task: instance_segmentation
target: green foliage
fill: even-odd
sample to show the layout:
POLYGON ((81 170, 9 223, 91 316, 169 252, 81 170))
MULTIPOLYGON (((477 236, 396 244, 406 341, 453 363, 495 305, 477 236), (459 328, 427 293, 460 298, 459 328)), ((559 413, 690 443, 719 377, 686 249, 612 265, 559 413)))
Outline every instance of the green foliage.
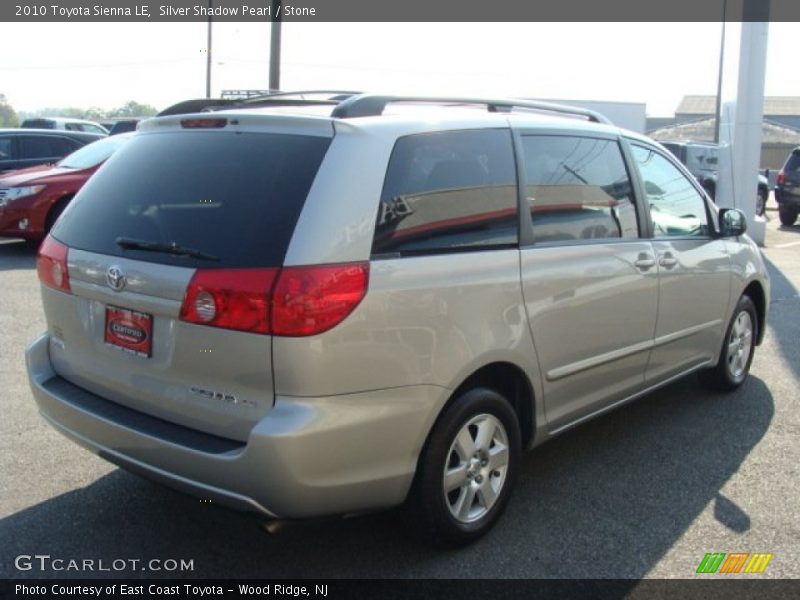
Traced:
POLYGON ((158 112, 156 108, 148 104, 143 104, 133 101, 128 101, 127 103, 120 107, 107 112, 105 116, 108 117, 132 117, 153 116, 158 112))
MULTIPOLYGON (((158 111, 155 107, 148 104, 144 104, 133 101, 129 101, 121 106, 113 109, 107 110, 95 106, 86 108, 68 107, 51 107, 33 111, 27 111, 21 114, 23 118, 30 118, 42 116, 55 116, 84 119, 95 121, 110 118, 143 117, 156 115, 158 111)), ((2 115, 2 102, 0 102, 0 115, 2 115)))
POLYGON ((19 127, 19 120, 15 110, 8 102, 4 94, 0 93, 0 127, 19 127))
POLYGON ((101 119, 107 116, 105 111, 98 107, 90 107, 83 112, 84 116, 82 118, 90 120, 96 120, 101 119))

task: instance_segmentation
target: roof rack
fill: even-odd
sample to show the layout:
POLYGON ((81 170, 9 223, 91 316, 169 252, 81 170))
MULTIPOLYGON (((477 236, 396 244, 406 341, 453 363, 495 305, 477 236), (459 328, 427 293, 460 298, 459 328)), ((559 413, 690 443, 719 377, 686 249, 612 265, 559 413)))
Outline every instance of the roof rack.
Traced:
POLYGON ((227 89, 221 91, 220 97, 224 99, 234 99, 239 100, 257 96, 270 95, 270 90, 256 89, 227 89))
POLYGON ((335 105, 355 95, 361 94, 361 92, 337 90, 305 90, 299 91, 275 92, 260 96, 254 96, 237 101, 232 107, 273 106, 293 106, 316 105, 335 105))
POLYGON ((240 107, 333 105, 332 117, 341 119, 381 115, 388 104, 401 102, 446 105, 486 105, 488 112, 510 112, 515 108, 582 118, 598 123, 611 124, 610 120, 602 114, 588 109, 552 103, 528 100, 508 99, 494 99, 467 97, 386 96, 339 90, 302 90, 300 91, 276 92, 245 98, 207 98, 182 101, 163 110, 156 116, 175 115, 240 107), (308 96, 325 96, 322 98, 312 98, 308 96))
POLYGON ((364 95, 359 91, 335 90, 302 90, 298 91, 277 91, 264 94, 251 96, 240 100, 244 103, 249 103, 256 100, 267 99, 279 99, 291 97, 296 97, 299 99, 310 99, 305 96, 328 96, 327 100, 339 102, 356 95, 364 95))
POLYGON ((486 105, 488 112, 509 112, 514 108, 520 108, 537 111, 554 113, 585 118, 590 121, 598 123, 611 124, 610 120, 600 113, 587 109, 551 103, 527 100, 474 98, 468 97, 434 97, 394 96, 363 94, 358 94, 341 101, 333 111, 331 116, 335 118, 349 118, 381 115, 385 109, 387 104, 399 102, 416 103, 424 103, 444 105, 486 105))
POLYGON ((225 97, 221 98, 206 98, 183 101, 169 107, 159 112, 157 116, 165 116, 217 110, 238 107, 273 106, 335 105, 361 92, 337 90, 299 90, 301 91, 271 92, 261 95, 252 95, 246 98, 225 97), (311 98, 307 96, 323 96, 323 98, 311 98))

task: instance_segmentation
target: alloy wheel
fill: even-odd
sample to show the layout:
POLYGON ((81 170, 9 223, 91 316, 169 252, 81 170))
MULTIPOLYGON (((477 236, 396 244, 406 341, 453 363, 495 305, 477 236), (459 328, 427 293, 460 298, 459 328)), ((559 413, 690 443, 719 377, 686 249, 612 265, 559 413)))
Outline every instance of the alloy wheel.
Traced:
POLYGON ((505 484, 509 460, 508 436, 502 423, 491 414, 479 414, 471 419, 461 428, 450 446, 443 472, 443 491, 450 514, 459 522, 470 523, 479 520, 489 512, 497 500, 505 484))
POLYGON ((744 375, 752 349, 753 341, 753 325, 750 314, 746 311, 741 311, 736 318, 732 327, 728 341, 727 352, 727 364, 729 373, 733 379, 739 379, 744 375))

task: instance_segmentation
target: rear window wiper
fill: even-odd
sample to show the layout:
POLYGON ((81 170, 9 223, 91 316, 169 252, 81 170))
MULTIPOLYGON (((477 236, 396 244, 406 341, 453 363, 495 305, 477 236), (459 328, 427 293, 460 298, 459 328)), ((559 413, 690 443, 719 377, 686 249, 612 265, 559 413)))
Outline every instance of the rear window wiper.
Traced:
POLYGON ((148 251, 159 252, 211 261, 220 261, 219 257, 204 253, 198 250, 181 246, 174 242, 170 243, 163 243, 123 237, 118 237, 114 242, 123 249, 134 249, 148 251))

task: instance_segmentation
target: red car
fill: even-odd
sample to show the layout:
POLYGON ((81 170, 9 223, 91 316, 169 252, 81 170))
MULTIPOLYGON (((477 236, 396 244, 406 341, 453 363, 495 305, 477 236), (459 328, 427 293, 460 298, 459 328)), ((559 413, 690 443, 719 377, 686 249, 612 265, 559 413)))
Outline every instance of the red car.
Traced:
POLYGON ((89 144, 70 154, 54 165, 41 165, 6 173, 0 177, 0 236, 23 238, 29 240, 36 240, 44 237, 69 202, 91 176, 105 161, 112 154, 134 134, 123 134, 105 138, 89 144))

